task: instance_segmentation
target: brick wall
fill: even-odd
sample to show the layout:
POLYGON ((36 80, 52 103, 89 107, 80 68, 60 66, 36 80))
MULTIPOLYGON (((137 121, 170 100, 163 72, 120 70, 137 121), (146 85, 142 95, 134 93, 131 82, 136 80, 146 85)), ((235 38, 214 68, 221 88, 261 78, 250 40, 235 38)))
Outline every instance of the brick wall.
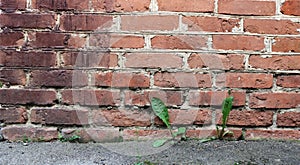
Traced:
POLYGON ((0 29, 0 80, 4 85, 0 90, 0 110, 1 132, 5 139, 16 140, 26 137, 48 141, 57 139, 58 133, 68 134, 77 133, 86 141, 108 141, 152 138, 167 135, 169 131, 161 127, 162 123, 151 113, 149 98, 158 96, 169 106, 171 124, 175 126, 183 125, 188 127, 188 137, 203 137, 215 134, 215 125, 220 123, 220 104, 225 97, 228 89, 233 89, 234 108, 229 117, 228 125, 238 136, 245 127, 247 139, 260 138, 300 139, 300 92, 300 1, 294 0, 170 0, 17 0, 1 0, 0 29))

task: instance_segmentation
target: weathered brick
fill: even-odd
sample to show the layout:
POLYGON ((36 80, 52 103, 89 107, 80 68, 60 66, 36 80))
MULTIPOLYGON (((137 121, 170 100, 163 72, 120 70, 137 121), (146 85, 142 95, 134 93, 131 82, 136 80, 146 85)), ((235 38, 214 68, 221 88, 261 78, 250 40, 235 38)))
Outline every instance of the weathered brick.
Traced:
POLYGON ((123 140, 120 132, 118 128, 91 128, 77 129, 65 128, 67 129, 62 129, 62 136, 66 138, 69 138, 75 135, 79 136, 80 137, 79 142, 95 142, 99 143, 114 142, 119 142, 123 140))
POLYGON ((22 108, 5 108, 7 109, 1 108, 0 111, 0 119, 1 123, 10 124, 25 124, 27 120, 27 114, 26 109, 22 108))
POLYGON ((240 26, 240 20, 238 19, 229 19, 214 17, 210 17, 198 16, 200 17, 194 16, 185 16, 184 18, 183 16, 182 22, 187 25, 188 29, 188 31, 199 31, 218 32, 233 32, 231 31, 235 28, 239 28, 240 26))
POLYGON ((43 11, 52 10, 56 11, 65 10, 74 10, 85 11, 89 10, 89 1, 87 0, 32 0, 32 6, 34 9, 45 10, 43 11))
POLYGON ((159 91, 155 90, 157 91, 144 91, 140 92, 130 91, 125 91, 125 105, 134 106, 150 106, 150 102, 151 98, 155 97, 159 98, 168 106, 178 106, 183 104, 183 92, 179 91, 159 91))
POLYGON ((75 89, 73 90, 64 90, 61 92, 62 98, 62 102, 63 104, 72 105, 76 104, 83 105, 104 106, 118 106, 120 103, 120 92, 117 90, 83 90, 75 89))
POLYGON ((278 20, 260 19, 245 19, 244 22, 244 29, 246 32, 264 34, 298 34, 300 33, 296 30, 300 28, 300 24, 299 23, 295 23, 289 20, 278 20))
POLYGON ((0 82, 5 83, 9 83, 11 85, 25 85, 26 81, 26 75, 24 71, 22 70, 18 70, 7 69, 3 70, 0 70, 0 82))
MULTIPOLYGON (((172 109, 168 111, 169 113, 169 120, 171 125, 206 125, 211 124, 212 120, 212 111, 210 110, 192 110, 194 109, 188 110, 180 110, 172 109)), ((165 125, 157 116, 154 121, 156 125, 165 125)))
POLYGON ((60 28, 65 31, 91 31, 107 29, 112 26, 113 22, 112 21, 112 16, 95 15, 89 14, 73 15, 67 14, 69 15, 62 15, 61 18, 61 24, 60 28))
POLYGON ((199 74, 189 73, 179 72, 173 73, 163 72, 159 72, 154 75, 154 85, 161 87, 178 87, 183 88, 187 87, 196 88, 207 88, 212 87, 212 85, 211 76, 208 74, 199 74))
POLYGON ((148 88, 150 85, 150 79, 149 74, 132 73, 128 72, 100 72, 102 73, 97 73, 93 76, 95 77, 93 84, 95 84, 95 86, 106 87, 113 87, 132 88, 148 88))
POLYGON ((288 92, 280 92, 275 93, 252 93, 250 96, 250 100, 249 104, 250 108, 270 108, 274 109, 279 108, 295 108, 299 106, 300 102, 300 93, 288 92))
POLYGON ((20 89, 0 89, 0 103, 3 104, 11 104, 15 105, 20 104, 24 105, 28 104, 41 105, 53 105, 56 100, 56 92, 52 90, 38 90, 20 89))
POLYGON ((5 46, 11 47, 22 46, 24 45, 25 39, 24 41, 24 36, 22 32, 3 32, 1 33, 0 34, 0 47, 5 46))
POLYGON ((273 76, 272 74, 256 73, 224 73, 226 74, 221 74, 217 75, 216 80, 216 85, 220 87, 239 88, 271 88, 273 85, 273 76))
POLYGON ((214 2, 210 0, 200 0, 202 1, 196 0, 172 0, 172 3, 169 2, 171 1, 165 0, 157 0, 158 4, 158 10, 161 11, 166 11, 185 12, 213 12, 214 8, 214 2))
POLYGON ((147 16, 149 15, 145 16, 121 16, 121 30, 128 31, 140 31, 151 30, 168 31, 172 31, 178 29, 179 25, 179 17, 177 16, 173 16, 153 15, 147 16))
POLYGON ((29 86, 38 87, 78 87, 87 86, 88 84, 88 74, 82 71, 59 70, 36 70, 31 72, 31 79, 29 85, 29 86))
POLYGON ((0 66, 13 67, 54 67, 56 64, 56 57, 55 53, 51 52, 25 52, 19 51, 21 52, 13 51, 0 51, 0 66))
MULTIPOLYGON (((217 105, 221 105, 223 101, 227 96, 228 98, 228 93, 225 91, 204 91, 206 92, 200 91, 193 91, 193 90, 189 92, 189 105, 194 106, 200 106, 217 105)), ((234 91, 233 90, 232 95, 234 98, 233 105, 236 106, 241 106, 245 105, 246 99, 246 92, 240 91, 234 91)))
MULTIPOLYGON (((217 137, 217 133, 216 129, 195 129, 193 130, 187 130, 186 135, 189 138, 194 138, 201 139, 214 136, 215 137, 217 137)), ((231 138, 235 138, 236 139, 242 135, 242 129, 238 129, 230 128, 231 129, 227 129, 233 132, 233 137, 229 137, 231 138)))
POLYGON ((253 68, 269 69, 274 70, 299 70, 300 68, 300 56, 285 56, 273 55, 268 57, 264 57, 257 55, 251 55, 249 59, 249 65, 253 68))
POLYGON ((67 126, 73 125, 80 126, 89 124, 88 119, 88 110, 77 110, 61 109, 57 108, 53 109, 43 108, 35 108, 31 110, 30 118, 31 123, 35 124, 52 125, 69 125, 67 126))
POLYGON ((63 48, 67 47, 68 48, 82 48, 85 46, 86 42, 86 38, 73 35, 69 34, 60 33, 48 32, 31 32, 33 33, 29 33, 29 41, 28 45, 34 47, 42 48, 46 47, 63 48))
POLYGON ((279 52, 298 52, 299 54, 300 50, 300 38, 284 37, 277 37, 273 39, 275 40, 275 41, 272 46, 272 51, 279 52))
POLYGON ((181 57, 174 55, 176 54, 162 53, 128 53, 124 55, 126 59, 125 63, 125 67, 130 68, 181 68, 183 65, 183 60, 181 57))
POLYGON ((247 130, 246 133, 246 140, 257 139, 263 139, 261 138, 268 139, 287 139, 291 140, 293 139, 298 140, 300 137, 300 131, 298 130, 271 130, 259 129, 255 130, 254 129, 250 130, 247 130))
POLYGON ((300 125, 300 113, 298 112, 285 112, 283 113, 279 113, 277 116, 277 126, 286 127, 299 127, 300 125))
POLYGON ((300 88, 300 75, 288 75, 286 76, 281 76, 277 77, 277 82, 275 83, 279 86, 289 88, 300 88))
POLYGON ((138 12, 148 11, 149 9, 150 4, 150 0, 125 0, 127 1, 121 0, 92 0, 92 5, 94 10, 95 9, 96 11, 115 12, 129 12, 140 11, 138 12))
POLYGON ((65 67, 101 67, 106 68, 117 67, 118 65, 118 57, 116 54, 112 54, 104 52, 64 52, 66 53, 62 53, 63 65, 65 67))
POLYGON ((123 131, 123 139, 126 141, 133 140, 137 141, 138 140, 147 140, 160 139, 168 137, 168 138, 172 136, 169 131, 165 129, 166 130, 147 130, 137 129, 133 130, 131 129, 127 129, 123 131))
POLYGON ((300 16, 300 9, 299 11, 300 5, 300 1, 296 0, 287 0, 282 4, 281 8, 281 12, 286 15, 291 15, 300 16))
POLYGON ((233 69, 236 70, 240 70, 244 69, 244 55, 232 54, 225 55, 211 54, 196 54, 194 53, 190 55, 188 59, 188 63, 189 67, 193 69, 200 68, 218 69, 227 70, 233 69))
POLYGON ((108 34, 92 34, 89 41, 90 43, 90 47, 95 48, 99 48, 103 49, 108 48, 117 48, 121 49, 126 48, 133 48, 131 49, 143 48, 145 44, 144 38, 141 36, 124 35, 108 34))
POLYGON ((2 131, 3 137, 9 141, 21 141, 25 138, 31 139, 33 141, 38 141, 42 140, 45 141, 49 141, 56 140, 58 136, 58 133, 57 128, 46 128, 28 127, 14 126, 10 126, 2 129, 2 131))
POLYGON ((3 27, 12 28, 44 28, 53 29, 55 26, 55 16, 50 14, 26 14, 22 13, 24 14, 1 14, 0 17, 1 22, 0 27, 5 28, 3 27))
MULTIPOLYGON (((236 110, 232 110, 229 115, 227 123, 228 126, 239 126, 254 127, 267 126, 271 126, 273 123, 273 116, 274 112, 270 111, 257 111, 241 110, 243 111, 236 110)), ((216 116, 216 117, 218 125, 222 125, 222 114, 219 110, 216 116)))
POLYGON ((255 36, 249 36, 231 35, 213 35, 213 48, 215 49, 234 50, 245 50, 260 51, 264 49, 265 47, 264 43, 264 39, 263 37, 255 36))
POLYGON ((151 124, 151 116, 148 112, 144 111, 145 112, 141 111, 133 110, 135 111, 129 110, 96 110, 92 112, 92 121, 93 125, 102 126, 110 126, 123 127, 140 126, 144 127, 152 125, 151 124))
POLYGON ((193 49, 191 50, 203 49, 207 48, 206 42, 208 40, 206 36, 192 35, 179 35, 171 36, 163 35, 159 35, 157 36, 156 36, 151 39, 152 47, 152 48, 159 49, 193 49))
POLYGON ((261 1, 263 0, 244 0, 246 1, 238 0, 219 0, 218 3, 218 12, 224 14, 243 15, 259 15, 268 16, 275 15, 276 9, 276 4, 275 0, 261 1))
POLYGON ((17 10, 25 10, 26 8, 27 1, 25 0, 1 0, 0 3, 1 1, 0 5, 0 9, 5 11, 6 12, 11 13, 16 11, 17 10))

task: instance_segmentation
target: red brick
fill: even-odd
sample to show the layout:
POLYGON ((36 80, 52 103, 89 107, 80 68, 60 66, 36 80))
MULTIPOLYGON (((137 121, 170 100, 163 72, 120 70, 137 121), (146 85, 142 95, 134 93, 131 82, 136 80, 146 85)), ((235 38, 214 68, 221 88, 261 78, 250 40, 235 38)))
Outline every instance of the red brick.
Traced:
POLYGON ((97 11, 114 12, 132 12, 137 11, 141 12, 145 11, 149 11, 150 1, 151 0, 125 0, 127 1, 121 0, 92 0, 92 4, 93 8, 97 11))
POLYGON ((246 1, 238 0, 219 0, 218 3, 218 8, 219 13, 225 14, 242 15, 259 15, 268 16, 275 15, 276 9, 276 4, 275 0, 264 1, 260 0, 244 0, 246 1))
MULTIPOLYGON (((217 136, 217 132, 216 129, 196 129, 194 130, 187 130, 186 135, 189 138, 194 138, 201 139, 214 136, 215 137, 217 136)), ((229 130, 233 132, 234 135, 233 135, 236 139, 242 135, 242 130, 240 129, 236 129, 230 128, 229 130)))
POLYGON ((273 40, 275 40, 275 44, 274 42, 272 46, 272 51, 279 52, 298 52, 299 54, 300 50, 300 38, 287 38, 277 37, 273 40))
POLYGON ((160 53, 128 53, 124 55, 126 59, 125 63, 125 67, 130 68, 181 68, 183 65, 183 60, 181 57, 174 55, 176 54, 160 53))
POLYGON ((254 73, 224 73, 226 74, 221 74, 217 75, 216 80, 216 85, 220 87, 239 88, 271 88, 273 85, 273 76, 272 74, 254 73))
MULTIPOLYGON (((190 91, 189 94, 189 105, 194 106, 199 106, 217 105, 221 105, 223 101, 228 95, 229 94, 225 91, 204 91, 206 92, 200 91, 190 91)), ((234 91, 233 90, 232 95, 234 98, 233 105, 236 106, 241 106, 245 105, 246 99, 246 93, 244 92, 239 91, 234 91)))
POLYGON ((17 28, 44 28, 53 29, 55 26, 55 17, 54 15, 46 14, 1 14, 0 17, 1 23, 0 27, 17 28))
POLYGON ((300 5, 300 1, 296 0, 287 0, 282 4, 281 8, 281 12, 286 15, 291 15, 300 16, 300 9, 299 11, 300 5))
POLYGON ((8 67, 54 67, 56 64, 56 57, 55 53, 51 52, 29 52, 5 51, 0 51, 0 65, 8 67))
POLYGON ((281 113, 277 115, 277 126, 288 127, 299 127, 300 125, 300 113, 298 112, 283 112, 285 113, 281 113))
POLYGON ((300 68, 300 56, 282 56, 274 55, 270 57, 264 57, 256 55, 252 55, 254 56, 250 56, 249 63, 249 64, 252 68, 256 68, 276 70, 299 70, 300 68))
POLYGON ((289 92, 283 92, 279 93, 252 93, 250 96, 250 104, 249 102, 250 108, 271 108, 275 109, 280 108, 295 108, 299 106, 300 104, 300 93, 296 93, 292 92, 288 93, 289 92))
POLYGON ((94 82, 95 86, 106 87, 113 87, 132 88, 148 88, 150 85, 150 79, 149 74, 132 73, 128 72, 100 72, 102 73, 97 73, 94 75, 95 79, 94 82))
POLYGON ((5 104, 11 104, 15 105, 20 104, 25 105, 25 104, 44 105, 53 105, 56 100, 56 92, 52 90, 41 90, 13 89, 1 89, 0 92, 0 103, 5 104))
MULTIPOLYGON (((270 111, 255 111, 241 110, 243 111, 236 110, 232 110, 229 115, 227 123, 228 126, 241 126, 252 127, 267 126, 271 126, 273 123, 273 115, 274 113, 270 111)), ((216 117, 218 125, 222 125, 222 114, 219 110, 216 117)))
POLYGON ((89 39, 90 45, 91 47, 102 48, 117 48, 121 49, 126 48, 133 48, 131 49, 143 48, 145 44, 144 38, 141 36, 123 35, 118 35, 114 34, 110 35, 106 34, 94 34, 90 36, 90 41, 89 39))
POLYGON ((92 121, 93 125, 102 126, 107 126, 124 127, 139 126, 146 127, 151 125, 151 115, 146 111, 141 111, 133 110, 135 111, 127 110, 98 110, 92 112, 92 121))
POLYGON ((0 5, 0 9, 5 11, 6 12, 11 13, 16 11, 17 10, 24 10, 26 9, 27 1, 25 0, 1 0, 0 5))
POLYGON ((159 72, 154 75, 154 85, 161 87, 178 87, 183 88, 187 87, 196 88, 207 88, 212 87, 212 85, 211 76, 208 74, 198 74, 190 73, 178 72, 174 73, 162 72, 163 73, 159 72))
POLYGON ((26 76, 24 71, 22 70, 10 70, 4 69, 6 70, 0 70, 0 82, 5 83, 9 83, 11 85, 25 85, 26 81, 26 76))
POLYGON ((115 54, 106 53, 98 52, 66 52, 61 54, 63 61, 63 66, 68 67, 101 67, 106 68, 117 67, 118 65, 118 56, 115 54))
POLYGON ((196 0, 172 0, 172 3, 169 2, 171 1, 165 0, 157 0, 158 4, 159 11, 166 11, 185 12, 213 12, 214 8, 214 2, 210 0, 200 0, 202 1, 196 0))
POLYGON ((37 47, 42 48, 46 47, 63 48, 67 47, 68 48, 82 48, 84 47, 86 42, 86 38, 76 36, 68 34, 61 33, 47 32, 33 32, 29 34, 29 42, 28 44, 33 47, 37 47))
POLYGON ((88 75, 82 71, 59 70, 58 70, 36 70, 31 72, 31 79, 29 85, 29 86, 38 87, 78 87, 87 86, 88 84, 88 75))
POLYGON ((147 130, 137 129, 133 130, 127 129, 123 131, 123 139, 126 141, 133 140, 137 141, 138 140, 150 140, 157 139, 168 138, 172 137, 169 130, 166 129, 162 130, 147 130))
POLYGON ((118 142, 122 141, 122 138, 119 129, 115 128, 91 128, 77 129, 73 129, 69 128, 71 129, 62 129, 62 136, 66 138, 76 135, 80 137, 79 142, 95 142, 99 143, 114 142, 118 142))
POLYGON ((208 39, 204 36, 188 35, 167 36, 159 35, 157 36, 156 36, 151 39, 152 47, 152 48, 159 49, 190 49, 194 50, 199 49, 203 49, 207 48, 207 47, 206 43, 208 39))
POLYGON ((246 133, 246 138, 247 140, 256 139, 282 139, 291 140, 293 139, 298 140, 300 137, 300 131, 298 130, 264 130, 258 129, 260 130, 247 130, 246 133))
POLYGON ((300 28, 300 24, 299 23, 295 23, 289 20, 277 20, 259 19, 245 19, 244 22, 244 28, 245 32, 255 33, 264 34, 298 34, 300 33, 296 30, 300 28))
POLYGON ((60 10, 74 10, 85 11, 89 10, 89 1, 87 0, 32 0, 32 7, 35 9, 44 10, 42 11, 53 10, 55 11, 60 10))
POLYGON ((199 31, 218 32, 232 32, 233 28, 239 28, 240 26, 240 20, 238 19, 229 19, 214 17, 210 17, 198 16, 200 17, 192 16, 185 16, 184 18, 183 16, 182 22, 187 25, 188 29, 188 31, 199 31))
POLYGON ((285 76, 279 76, 277 79, 277 85, 282 87, 291 88, 300 88, 300 75, 289 75, 285 76))
POLYGON ((39 108, 35 108, 31 110, 30 119, 31 119, 31 123, 35 124, 52 125, 69 125, 67 126, 73 125, 80 126, 89 124, 88 119, 88 111, 86 110, 77 110, 57 109, 39 108))
POLYGON ((78 104, 82 105, 109 106, 118 106, 120 103, 120 94, 118 90, 79 90, 75 89, 77 90, 64 90, 61 92, 62 98, 62 103, 64 104, 71 105, 78 104))
POLYGON ((218 69, 227 70, 233 69, 234 70, 240 70, 244 69, 244 55, 230 54, 226 55, 210 54, 196 54, 194 53, 189 56, 188 61, 189 67, 193 69, 200 68, 218 69))
POLYGON ((125 105, 134 106, 150 106, 150 101, 152 97, 156 97, 161 99, 167 106, 178 106, 183 104, 183 92, 179 91, 145 91, 139 92, 129 91, 125 91, 125 105))
POLYGON ((61 18, 61 26, 60 28, 65 31, 91 31, 107 29, 112 26, 112 16, 95 15, 89 14, 76 15, 72 15, 68 14, 69 15, 62 15, 61 18))
POLYGON ((7 108, 5 109, 1 108, 0 111, 0 119, 1 123, 10 124, 25 124, 27 120, 27 114, 26 109, 22 108, 7 108))
MULTIPOLYGON (((212 120, 212 114, 211 110, 192 110, 194 109, 188 110, 180 110, 172 109, 170 110, 169 111, 169 115, 170 119, 169 120, 171 125, 206 125, 211 124, 212 120)), ((162 121, 157 117, 154 119, 156 125, 164 125, 162 121)))
POLYGON ((24 37, 23 33, 19 32, 11 32, 3 33, 4 32, 0 33, 0 46, 11 46, 9 47, 23 46, 24 44, 24 37))
POLYGON ((33 141, 41 141, 39 140, 48 141, 56 140, 58 136, 58 133, 57 128, 45 128, 29 127, 13 126, 9 126, 11 127, 6 127, 2 129, 3 137, 9 141, 21 141, 25 138, 31 139, 33 141))
POLYGON ((151 30, 168 31, 172 31, 178 29, 179 25, 179 17, 177 16, 154 15, 148 15, 146 16, 121 16, 121 30, 128 31, 138 31, 151 30))
POLYGON ((214 35, 213 38, 213 48, 217 49, 232 50, 247 50, 260 51, 264 49, 265 47, 264 42, 264 38, 256 36, 249 36, 231 35, 214 35))

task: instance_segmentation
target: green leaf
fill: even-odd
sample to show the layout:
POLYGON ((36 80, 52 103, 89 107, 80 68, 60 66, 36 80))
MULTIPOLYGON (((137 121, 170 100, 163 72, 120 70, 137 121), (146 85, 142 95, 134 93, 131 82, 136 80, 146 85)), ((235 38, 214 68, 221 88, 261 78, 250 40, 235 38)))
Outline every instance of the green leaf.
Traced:
POLYGON ((226 130, 223 134, 222 136, 225 137, 227 134, 232 136, 233 134, 233 132, 229 130, 226 130))
POLYGON ((170 128, 169 117, 168 109, 167 108, 163 102, 158 98, 153 97, 151 100, 151 105, 154 112, 156 116, 158 116, 164 123, 168 128, 170 128))
POLYGON ((233 98, 231 95, 230 97, 228 97, 225 99, 224 100, 222 104, 222 113, 223 117, 222 118, 222 127, 225 128, 226 126, 227 119, 231 110, 232 110, 233 98))
POLYGON ((153 146, 153 147, 157 148, 162 146, 169 140, 165 139, 162 139, 154 141, 153 146))
POLYGON ((184 135, 186 132, 186 128, 184 127, 179 127, 177 131, 178 132, 173 133, 173 137, 174 135, 175 137, 179 135, 184 135))
POLYGON ((208 137, 210 138, 205 138, 200 140, 200 143, 204 143, 218 139, 215 137, 208 137))

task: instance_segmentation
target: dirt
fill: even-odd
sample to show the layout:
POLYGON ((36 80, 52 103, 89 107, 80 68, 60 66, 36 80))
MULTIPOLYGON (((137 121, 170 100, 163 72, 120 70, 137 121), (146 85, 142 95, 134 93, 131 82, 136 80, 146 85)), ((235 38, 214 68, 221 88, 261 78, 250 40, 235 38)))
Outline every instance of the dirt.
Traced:
POLYGON ((105 165, 132 165, 141 162, 145 164, 172 164, 179 165, 183 164, 208 165, 236 165, 240 164, 251 165, 300 165, 300 141, 277 141, 271 140, 249 141, 221 141, 217 140, 201 144, 199 140, 187 140, 172 145, 171 143, 159 148, 154 148, 151 146, 152 142, 133 142, 111 143, 102 144, 96 143, 87 143, 89 144, 55 142, 47 143, 18 143, 0 142, 0 164, 14 165, 16 164, 20 165, 24 164, 41 165, 90 165, 96 164, 105 165))

